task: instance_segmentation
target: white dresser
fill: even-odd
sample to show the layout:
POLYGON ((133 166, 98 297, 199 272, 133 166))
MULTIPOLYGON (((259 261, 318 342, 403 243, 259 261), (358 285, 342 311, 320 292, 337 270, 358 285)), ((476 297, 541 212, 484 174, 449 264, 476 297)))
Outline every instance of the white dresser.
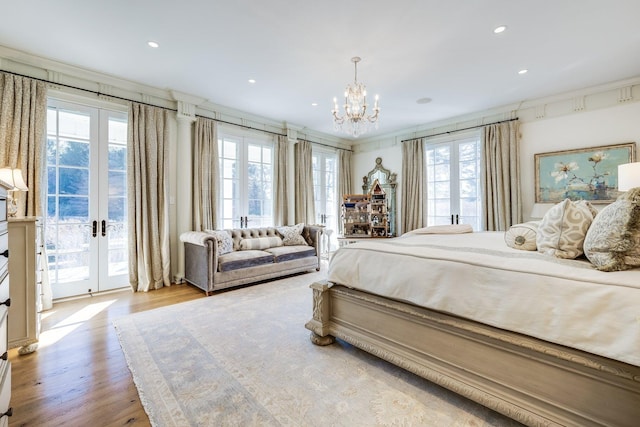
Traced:
POLYGON ((24 354, 31 353, 37 349, 40 329, 40 314, 42 310, 41 285, 42 223, 38 217, 24 217, 22 218, 10 218, 8 223, 10 259, 9 264, 9 273, 11 277, 11 286, 10 290, 11 304, 9 311, 10 318, 9 327, 9 348, 19 347, 18 354, 24 354))
POLYGON ((8 426, 8 417, 12 415, 12 410, 10 406, 11 392, 11 365, 8 359, 8 323, 10 299, 8 262, 9 258, 9 241, 6 202, 7 190, 0 180, 0 427, 8 426))

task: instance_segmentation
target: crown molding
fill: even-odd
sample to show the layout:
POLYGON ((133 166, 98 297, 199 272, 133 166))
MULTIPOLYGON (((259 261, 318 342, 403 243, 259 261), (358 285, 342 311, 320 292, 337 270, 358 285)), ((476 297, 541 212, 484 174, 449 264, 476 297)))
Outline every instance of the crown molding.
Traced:
POLYGON ((423 124, 412 128, 368 138, 353 142, 354 152, 364 152, 397 145, 403 140, 420 137, 428 137, 439 133, 456 131, 473 126, 481 126, 488 123, 515 118, 519 118, 521 122, 528 122, 590 111, 640 101, 640 76, 632 78, 603 84, 572 91, 501 106, 450 118, 423 124))

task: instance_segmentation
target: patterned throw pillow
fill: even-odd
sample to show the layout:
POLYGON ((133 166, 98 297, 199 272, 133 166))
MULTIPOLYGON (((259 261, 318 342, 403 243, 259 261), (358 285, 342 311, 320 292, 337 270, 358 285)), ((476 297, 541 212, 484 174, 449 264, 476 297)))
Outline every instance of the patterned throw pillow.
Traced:
POLYGON ((262 237, 258 238, 242 239, 240 242, 240 250, 262 250, 274 247, 278 247, 283 245, 283 240, 278 236, 274 236, 270 237, 262 237))
POLYGON ((217 242, 218 250, 218 255, 222 255, 233 251, 233 241, 231 235, 228 231, 224 230, 204 230, 208 233, 212 234, 215 238, 217 242))
POLYGON ((505 234, 505 241, 508 247, 516 249, 531 251, 535 251, 537 248, 536 242, 537 232, 540 221, 531 221, 520 224, 516 224, 510 227, 505 234))
POLYGON ((598 215, 588 231, 584 244, 585 254, 589 260, 599 271, 620 271, 640 267, 640 188, 634 188, 619 197, 617 201, 605 207, 598 215))
POLYGON ((308 246, 307 242, 301 234, 304 228, 304 223, 300 223, 293 226, 286 226, 276 227, 276 229, 281 236, 283 240, 283 244, 286 246, 303 245, 308 246))
POLYGON ((559 258, 573 259, 583 254, 583 245, 586 234, 597 212, 588 201, 573 201, 567 199, 553 206, 544 216, 538 228, 536 239, 537 250, 545 254, 559 258))

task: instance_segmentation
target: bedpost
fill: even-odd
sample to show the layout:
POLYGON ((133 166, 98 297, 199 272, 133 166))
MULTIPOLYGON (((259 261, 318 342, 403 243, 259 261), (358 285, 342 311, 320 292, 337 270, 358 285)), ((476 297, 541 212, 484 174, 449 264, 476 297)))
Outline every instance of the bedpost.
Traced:
POLYGON ((334 336, 329 335, 329 324, 328 324, 330 309, 330 300, 328 294, 329 290, 329 286, 326 281, 321 282, 313 282, 310 287, 313 291, 313 316, 311 320, 305 324, 305 327, 311 331, 310 339, 313 344, 324 346, 332 344, 335 340, 334 336))

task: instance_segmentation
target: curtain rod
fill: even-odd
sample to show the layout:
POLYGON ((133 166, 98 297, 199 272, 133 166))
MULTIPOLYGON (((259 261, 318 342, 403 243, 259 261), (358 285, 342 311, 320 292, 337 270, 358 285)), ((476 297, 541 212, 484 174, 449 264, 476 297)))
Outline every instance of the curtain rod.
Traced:
POLYGON ((404 142, 419 138, 428 138, 448 134, 469 130, 483 127, 495 124, 498 124, 518 120, 517 116, 516 118, 508 119, 489 123, 480 125, 472 126, 465 128, 442 132, 436 134, 430 135, 425 135, 425 136, 401 140, 401 142, 404 142))
MULTIPOLYGON (((107 94, 93 90, 62 83, 58 83, 43 79, 5 70, 0 70, 1 72, 35 80, 41 82, 86 92, 94 94, 98 96, 105 96, 116 99, 129 102, 135 102, 144 105, 164 109, 170 111, 176 112, 179 110, 148 103, 142 102, 119 96, 107 94)), ((196 115, 196 117, 206 118, 218 122, 258 131, 279 136, 288 136, 285 134, 265 130, 249 126, 212 118, 200 115, 196 115)), ((304 140, 310 143, 328 147, 342 149, 340 148, 312 141, 304 140)))

